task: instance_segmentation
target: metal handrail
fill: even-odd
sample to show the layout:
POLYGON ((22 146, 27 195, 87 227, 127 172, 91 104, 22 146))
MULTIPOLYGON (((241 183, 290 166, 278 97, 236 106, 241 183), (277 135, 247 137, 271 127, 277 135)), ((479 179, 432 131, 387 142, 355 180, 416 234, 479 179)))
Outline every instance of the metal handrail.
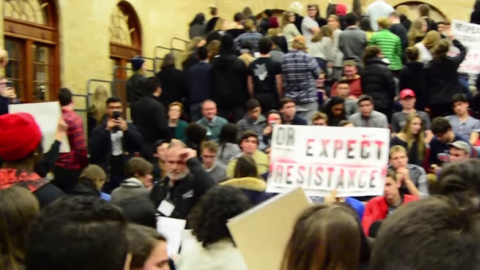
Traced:
POLYGON ((110 83, 110 89, 113 96, 113 90, 114 86, 112 81, 105 80, 99 79, 91 79, 87 81, 87 85, 86 87, 87 91, 87 95, 79 95, 82 96, 86 96, 87 98, 86 105, 87 103, 87 109, 90 106, 88 97, 94 93, 92 93, 90 91, 90 86, 92 82, 110 83))
POLYGON ((170 46, 173 50, 174 45, 173 47, 173 44, 175 40, 184 42, 185 44, 185 48, 187 47, 190 42, 190 41, 183 39, 175 37, 174 37, 172 38, 171 38, 170 42, 170 46))

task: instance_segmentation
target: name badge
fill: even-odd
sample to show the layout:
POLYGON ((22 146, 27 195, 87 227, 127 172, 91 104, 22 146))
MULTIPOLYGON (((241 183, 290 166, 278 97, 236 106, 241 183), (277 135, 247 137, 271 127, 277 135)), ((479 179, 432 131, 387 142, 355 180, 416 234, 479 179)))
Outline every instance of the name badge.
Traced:
POLYGON ((175 207, 172 203, 167 200, 163 200, 160 204, 156 211, 158 211, 162 214, 167 217, 170 217, 173 212, 173 211, 175 208, 175 207))

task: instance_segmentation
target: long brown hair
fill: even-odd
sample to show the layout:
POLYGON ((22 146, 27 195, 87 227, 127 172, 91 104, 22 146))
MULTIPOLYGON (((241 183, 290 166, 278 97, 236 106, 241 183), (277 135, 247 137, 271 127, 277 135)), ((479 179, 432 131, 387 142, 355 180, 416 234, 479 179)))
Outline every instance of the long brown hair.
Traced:
POLYGON ((328 25, 323 25, 325 26, 322 26, 319 32, 318 32, 313 36, 311 41, 313 42, 317 42, 321 41, 323 37, 327 37, 333 40, 333 33, 331 29, 328 25))
POLYGON ((359 268, 361 253, 361 241, 362 243, 361 229, 353 211, 346 206, 342 205, 337 205, 315 204, 304 211, 297 220, 294 226, 292 234, 286 248, 280 270, 312 269, 355 270, 359 268))
POLYGON ((255 161, 251 156, 243 155, 237 159, 237 162, 234 171, 234 178, 238 178, 249 177, 259 178, 259 176, 256 162, 255 161))
POLYGON ((11 269, 16 270, 21 269, 21 263, 25 257, 26 243, 28 230, 31 222, 37 215, 39 212, 39 205, 38 201, 32 193, 25 188, 17 186, 13 186, 6 189, 0 190, 0 269, 11 269))
POLYGON ((100 125, 107 112, 106 107, 106 100, 108 99, 109 95, 108 90, 103 85, 99 85, 101 86, 96 87, 92 96, 92 104, 90 108, 89 109, 90 114, 94 117, 97 122, 97 125, 100 125))
POLYGON ((432 30, 427 33, 422 41, 422 42, 427 49, 431 50, 437 43, 441 38, 441 36, 439 32, 434 30, 432 30))
POLYGON ((403 128, 402 133, 404 133, 407 141, 407 151, 411 151, 410 150, 414 142, 418 143, 417 144, 418 150, 418 156, 420 160, 424 160, 426 152, 425 141, 425 128, 421 117, 416 113, 410 113, 407 117, 407 119, 404 127, 403 128), (414 119, 419 119, 421 123, 421 127, 420 131, 416 135, 412 133, 411 127, 411 123, 412 123, 414 119))
POLYGON ((422 31, 423 24, 425 23, 425 20, 423 19, 416 19, 412 24, 408 32, 408 36, 409 46, 411 46, 415 45, 416 42, 415 42, 418 37, 422 37, 426 34, 422 31))

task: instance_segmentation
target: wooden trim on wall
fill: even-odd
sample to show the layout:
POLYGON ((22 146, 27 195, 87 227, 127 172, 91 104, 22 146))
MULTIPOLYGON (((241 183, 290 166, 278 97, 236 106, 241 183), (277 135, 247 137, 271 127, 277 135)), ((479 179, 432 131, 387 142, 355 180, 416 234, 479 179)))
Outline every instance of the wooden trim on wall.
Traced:
POLYGON ((34 100, 34 68, 33 61, 34 63, 33 48, 32 50, 33 45, 33 41, 31 40, 27 40, 25 41, 24 52, 24 71, 25 79, 24 77, 25 82, 25 86, 26 99, 25 97, 26 102, 33 102, 34 100))
POLYGON ((111 42, 110 45, 110 57, 113 58, 130 59, 137 55, 141 55, 141 49, 136 47, 128 46, 121 44, 111 42))

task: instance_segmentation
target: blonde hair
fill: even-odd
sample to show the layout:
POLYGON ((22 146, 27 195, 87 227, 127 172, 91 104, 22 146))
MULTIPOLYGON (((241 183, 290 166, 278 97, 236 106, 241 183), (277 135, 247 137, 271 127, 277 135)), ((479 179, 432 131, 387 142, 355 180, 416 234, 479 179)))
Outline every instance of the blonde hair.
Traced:
POLYGON ((96 87, 93 93, 92 98, 92 104, 89 110, 97 122, 97 125, 101 123, 107 111, 106 108, 106 100, 108 99, 109 95, 108 91, 103 85, 99 85, 101 86, 96 87))
POLYGON ((244 27, 247 32, 251 32, 255 30, 255 25, 253 21, 254 20, 248 19, 244 21, 244 27))
POLYGON ((418 37, 423 37, 425 34, 422 29, 424 23, 426 23, 424 19, 416 19, 412 24, 408 32, 409 47, 415 45, 416 42, 415 42, 418 37))
POLYGON ((212 40, 207 46, 207 48, 209 56, 208 57, 210 61, 212 59, 219 54, 220 47, 221 43, 219 40, 212 40))
POLYGON ((390 150, 389 154, 390 158, 391 158, 391 157, 394 153, 401 152, 407 154, 408 154, 406 149, 403 146, 399 145, 395 145, 391 147, 390 150))
POLYGON ((441 38, 440 34, 438 31, 432 30, 427 33, 422 41, 422 42, 426 48, 430 50, 431 49, 436 45, 441 38))
POLYGON ((406 15, 404 16, 408 16, 408 14, 410 10, 408 6, 406 5, 401 5, 397 7, 396 10, 397 11, 401 14, 406 15))
POLYGON ((267 35, 267 36, 271 38, 279 35, 280 33, 280 29, 278 28, 270 28, 269 30, 268 28, 267 35))
POLYGON ((290 11, 286 11, 282 13, 281 27, 283 28, 287 26, 289 24, 291 24, 290 20, 290 16, 295 13, 290 11))
POLYGON ((318 32, 313 36, 311 41, 313 42, 317 42, 321 41, 323 37, 327 37, 332 39, 333 37, 333 32, 331 28, 327 25, 323 25, 325 26, 322 26, 319 32, 318 32))
POLYGON ((381 27, 383 29, 389 29, 391 25, 391 24, 390 20, 385 17, 380 17, 382 18, 377 19, 377 21, 376 21, 379 27, 381 27))
POLYGON ((407 149, 409 152, 415 141, 417 143, 418 153, 417 153, 420 160, 424 160, 426 152, 426 148, 425 146, 426 144, 424 139, 425 137, 425 129, 422 118, 416 113, 410 113, 407 117, 407 119, 404 127, 403 128, 402 133, 406 135, 405 136, 407 141, 407 149), (411 127, 411 123, 412 123, 414 119, 419 119, 421 123, 421 127, 420 131, 416 135, 412 133, 411 127))
POLYGON ((223 28, 225 21, 225 19, 219 18, 216 23, 214 29, 214 31, 220 31, 224 30, 224 26, 223 28))
POLYGON ((305 38, 301 35, 299 35, 295 37, 292 43, 292 47, 298 50, 302 51, 306 51, 307 49, 305 38))
POLYGON ((194 37, 188 45, 183 55, 182 59, 182 63, 186 61, 188 59, 195 49, 200 42, 206 40, 202 37, 194 37))

